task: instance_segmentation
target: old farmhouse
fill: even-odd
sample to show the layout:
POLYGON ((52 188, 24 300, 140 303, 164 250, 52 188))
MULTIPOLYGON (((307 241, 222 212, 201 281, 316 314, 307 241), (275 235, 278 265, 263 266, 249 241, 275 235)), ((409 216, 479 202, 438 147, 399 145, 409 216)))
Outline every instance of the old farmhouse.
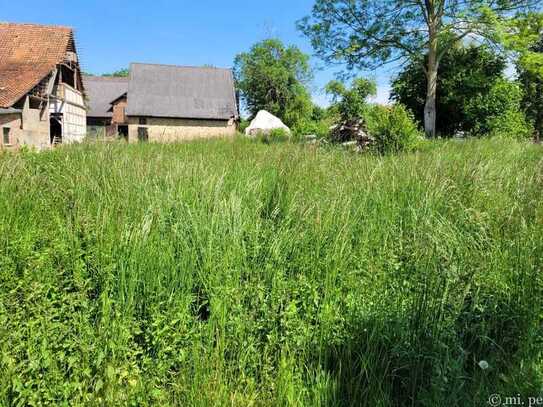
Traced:
POLYGON ((135 63, 130 65, 130 72, 126 89, 124 79, 85 77, 85 84, 89 91, 89 103, 91 107, 87 122, 94 132, 100 123, 104 126, 106 134, 118 133, 130 142, 145 141, 171 142, 203 138, 235 135, 239 114, 232 70, 207 67, 183 67, 177 66, 135 63))
POLYGON ((84 91, 72 28, 26 24, 0 23, 0 127, 1 131, 0 148, 15 148, 25 145, 43 149, 58 143, 80 141, 86 136, 86 109, 84 101, 84 91))

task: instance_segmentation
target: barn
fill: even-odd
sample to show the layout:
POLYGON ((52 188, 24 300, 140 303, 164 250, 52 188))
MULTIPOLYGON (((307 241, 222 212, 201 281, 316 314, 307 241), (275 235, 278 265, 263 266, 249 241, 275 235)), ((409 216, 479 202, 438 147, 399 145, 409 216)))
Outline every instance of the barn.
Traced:
POLYGON ((0 126, 2 133, 0 149, 14 149, 26 145, 40 149, 49 148, 56 144, 82 141, 86 133, 86 108, 84 100, 85 96, 73 30, 67 27, 26 24, 0 23, 0 126))
POLYGON ((106 127, 106 133, 111 133, 111 128, 130 142, 173 142, 204 138, 232 136, 236 133, 239 116, 238 106, 232 70, 210 67, 189 67, 166 65, 132 63, 128 80, 95 77, 85 78, 86 87, 91 88, 89 102, 91 108, 88 119, 89 128, 100 123, 106 127), (106 97, 112 98, 106 103, 106 97), (104 117, 106 121, 100 122, 104 117))
POLYGON ((119 128, 118 120, 113 120, 113 114, 111 102, 120 96, 126 94, 128 89, 128 78, 122 77, 108 77, 83 75, 83 83, 86 91, 88 108, 87 115, 87 135, 92 138, 97 138, 105 136, 115 136, 118 134, 123 134, 127 135, 127 127, 121 123, 119 128))

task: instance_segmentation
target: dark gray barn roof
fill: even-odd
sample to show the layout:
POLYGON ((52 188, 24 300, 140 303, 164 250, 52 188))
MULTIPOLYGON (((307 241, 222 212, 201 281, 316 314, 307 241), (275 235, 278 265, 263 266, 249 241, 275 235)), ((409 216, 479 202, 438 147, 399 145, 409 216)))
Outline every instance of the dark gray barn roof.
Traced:
POLYGON ((202 67, 181 67, 177 66, 133 63, 130 68, 130 78, 128 90, 128 103, 126 113, 130 116, 140 116, 195 119, 229 119, 238 115, 233 76, 231 69, 225 69, 202 67))
POLYGON ((112 101, 127 92, 128 84, 128 78, 110 77, 83 76, 83 81, 89 105, 89 110, 87 113, 87 117, 111 117, 113 113, 108 110, 110 110, 112 101))

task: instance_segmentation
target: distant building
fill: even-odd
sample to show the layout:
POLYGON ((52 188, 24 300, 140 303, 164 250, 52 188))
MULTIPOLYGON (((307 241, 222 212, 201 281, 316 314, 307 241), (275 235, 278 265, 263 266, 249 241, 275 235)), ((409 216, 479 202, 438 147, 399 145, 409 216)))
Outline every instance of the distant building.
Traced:
POLYGON ((124 79, 85 77, 85 83, 89 91, 89 103, 91 107, 87 121, 90 130, 101 124, 108 134, 119 133, 131 142, 144 141, 171 142, 194 139, 235 135, 239 114, 232 71, 228 69, 201 67, 184 67, 165 65, 143 64, 131 64, 127 90, 124 86, 124 79))
POLYGON ((128 135, 128 127, 123 125, 119 128, 119 120, 112 120, 113 116, 113 111, 111 102, 115 100, 120 96, 126 94, 128 89, 128 78, 120 77, 104 77, 83 75, 83 81, 85 88, 89 110, 87 112, 87 133, 89 137, 111 136, 115 136, 120 133, 128 135))
POLYGON ((1 133, 0 148, 15 148, 26 145, 42 149, 58 143, 80 141, 86 136, 86 109, 84 101, 84 88, 82 83, 78 58, 72 29, 65 27, 24 24, 0 23, 0 127, 1 133))

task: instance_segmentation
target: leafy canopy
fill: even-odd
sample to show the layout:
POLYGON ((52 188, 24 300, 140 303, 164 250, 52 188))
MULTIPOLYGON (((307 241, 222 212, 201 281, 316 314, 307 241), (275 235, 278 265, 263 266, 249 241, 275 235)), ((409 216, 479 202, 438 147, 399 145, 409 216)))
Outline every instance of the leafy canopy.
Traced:
POLYGON ((238 90, 247 110, 253 117, 260 110, 266 110, 282 119, 288 126, 292 126, 301 120, 311 115, 312 105, 310 94, 307 87, 312 77, 312 72, 309 62, 309 56, 305 54, 298 48, 294 46, 285 46, 279 39, 268 39, 254 45, 249 52, 241 53, 235 58, 234 69, 238 90))
MULTIPOLYGON (((520 60, 517 68, 519 72, 519 81, 523 90, 523 95, 522 106, 528 118, 533 124, 539 138, 543 137, 543 71, 536 68, 530 63, 526 64, 524 60, 520 60)), ((543 33, 538 42, 531 47, 530 51, 538 56, 531 59, 537 61, 538 58, 543 59, 543 33)))
POLYGON ((536 75, 543 76, 543 54, 540 47, 543 36, 543 13, 535 13, 533 12, 526 15, 511 19, 497 26, 505 48, 517 55, 517 65, 523 70, 532 73, 536 75))
POLYGON ((469 120, 475 124, 471 131, 473 135, 478 136, 486 136, 485 135, 519 139, 526 139, 530 137, 532 133, 531 127, 527 121, 524 113, 521 108, 522 90, 518 84, 502 77, 493 85, 488 94, 484 95, 479 95, 471 99, 466 106, 466 114, 469 120))
MULTIPOLYGON (((501 78, 506 67, 506 62, 504 57, 494 52, 488 47, 471 45, 466 47, 458 46, 453 47, 443 58, 439 67, 437 102, 437 132, 442 136, 451 136, 460 131, 469 132, 475 127, 477 123, 483 121, 485 117, 469 117, 466 110, 471 100, 476 97, 484 97, 489 94, 494 84, 501 78)), ((411 110, 421 124, 424 119, 424 108, 427 89, 427 77, 419 73, 422 56, 410 60, 393 81, 391 99, 401 103, 411 110)))
POLYGON ((298 26, 310 39, 317 55, 327 62, 333 64, 346 64, 348 69, 372 69, 384 63, 411 58, 418 58, 422 50, 427 49, 434 41, 437 45, 437 62, 441 59, 449 49, 461 40, 469 36, 496 43, 503 39, 502 23, 509 20, 515 13, 526 12, 539 7, 539 0, 444 0, 424 1, 402 0, 316 0, 311 15, 299 21, 298 26))
POLYGON ((344 83, 335 80, 328 83, 325 88, 326 92, 332 96, 332 110, 336 112, 340 117, 342 121, 347 121, 353 119, 361 118, 364 112, 364 109, 366 105, 366 100, 368 97, 376 94, 376 86, 375 82, 362 78, 354 79, 350 88, 347 88, 344 83))

